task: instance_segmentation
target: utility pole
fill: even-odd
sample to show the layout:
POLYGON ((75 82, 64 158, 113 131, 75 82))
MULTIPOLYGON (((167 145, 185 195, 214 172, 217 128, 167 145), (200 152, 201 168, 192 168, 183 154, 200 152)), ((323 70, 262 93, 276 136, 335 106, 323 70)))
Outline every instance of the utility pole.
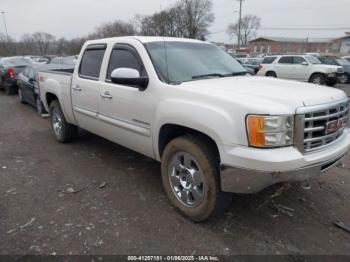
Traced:
POLYGON ((238 49, 240 49, 241 43, 241 29, 242 13, 242 2, 245 0, 236 0, 239 1, 240 5, 239 16, 239 25, 238 40, 238 49))
POLYGON ((3 20, 5 28, 7 43, 9 40, 9 39, 7 27, 5 15, 5 11, 1 11, 0 13, 2 14, 3 18, 3 20))

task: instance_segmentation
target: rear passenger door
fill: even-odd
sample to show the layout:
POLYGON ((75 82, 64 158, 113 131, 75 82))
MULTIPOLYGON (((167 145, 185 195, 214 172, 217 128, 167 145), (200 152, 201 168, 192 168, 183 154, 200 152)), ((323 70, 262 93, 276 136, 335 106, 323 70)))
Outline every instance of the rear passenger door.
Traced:
POLYGON ((80 127, 96 133, 97 117, 99 110, 100 86, 100 74, 102 62, 104 57, 107 45, 105 44, 96 44, 87 46, 82 57, 78 70, 75 70, 71 85, 71 92, 74 115, 80 127))
POLYGON ((293 56, 284 56, 280 58, 276 65, 277 69, 276 71, 278 78, 290 79, 294 79, 295 75, 294 77, 292 73, 293 65, 293 56))

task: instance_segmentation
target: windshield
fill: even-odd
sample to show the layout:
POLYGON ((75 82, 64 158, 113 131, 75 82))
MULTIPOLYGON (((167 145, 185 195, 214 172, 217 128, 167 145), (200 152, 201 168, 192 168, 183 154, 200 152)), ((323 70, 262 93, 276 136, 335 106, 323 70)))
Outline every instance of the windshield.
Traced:
POLYGON ((231 76, 237 74, 244 74, 248 71, 227 53, 214 45, 205 43, 172 42, 153 42, 145 44, 156 69, 162 80, 172 84, 179 84, 183 82, 197 80, 212 77, 222 77, 231 76))
POLYGON ((336 59, 338 63, 342 66, 350 66, 350 62, 348 60, 341 58, 337 58, 339 59, 336 59))
POLYGON ((322 64, 322 63, 317 57, 311 56, 306 56, 306 59, 312 64, 322 64))

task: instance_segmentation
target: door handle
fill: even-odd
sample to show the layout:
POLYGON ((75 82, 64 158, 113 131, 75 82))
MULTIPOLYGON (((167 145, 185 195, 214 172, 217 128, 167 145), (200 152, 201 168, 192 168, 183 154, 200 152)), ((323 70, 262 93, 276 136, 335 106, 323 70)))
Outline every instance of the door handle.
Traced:
POLYGON ((111 93, 107 91, 102 94, 101 95, 102 98, 111 99, 114 97, 110 94, 111 93))
POLYGON ((77 85, 73 87, 74 90, 79 92, 83 91, 82 90, 79 85, 77 85))

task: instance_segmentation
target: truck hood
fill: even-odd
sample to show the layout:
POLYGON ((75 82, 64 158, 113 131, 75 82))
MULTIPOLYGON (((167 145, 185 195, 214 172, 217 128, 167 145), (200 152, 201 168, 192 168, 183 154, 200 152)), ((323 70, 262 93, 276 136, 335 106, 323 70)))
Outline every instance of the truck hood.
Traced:
POLYGON ((343 91, 333 88, 306 83, 262 77, 237 76, 239 77, 214 78, 202 80, 186 82, 182 83, 181 86, 187 89, 199 92, 204 92, 213 96, 218 96, 224 99, 247 99, 250 101, 261 101, 258 103, 273 103, 286 105, 295 109, 299 107, 309 106, 322 104, 340 100, 346 98, 346 95, 343 91))

